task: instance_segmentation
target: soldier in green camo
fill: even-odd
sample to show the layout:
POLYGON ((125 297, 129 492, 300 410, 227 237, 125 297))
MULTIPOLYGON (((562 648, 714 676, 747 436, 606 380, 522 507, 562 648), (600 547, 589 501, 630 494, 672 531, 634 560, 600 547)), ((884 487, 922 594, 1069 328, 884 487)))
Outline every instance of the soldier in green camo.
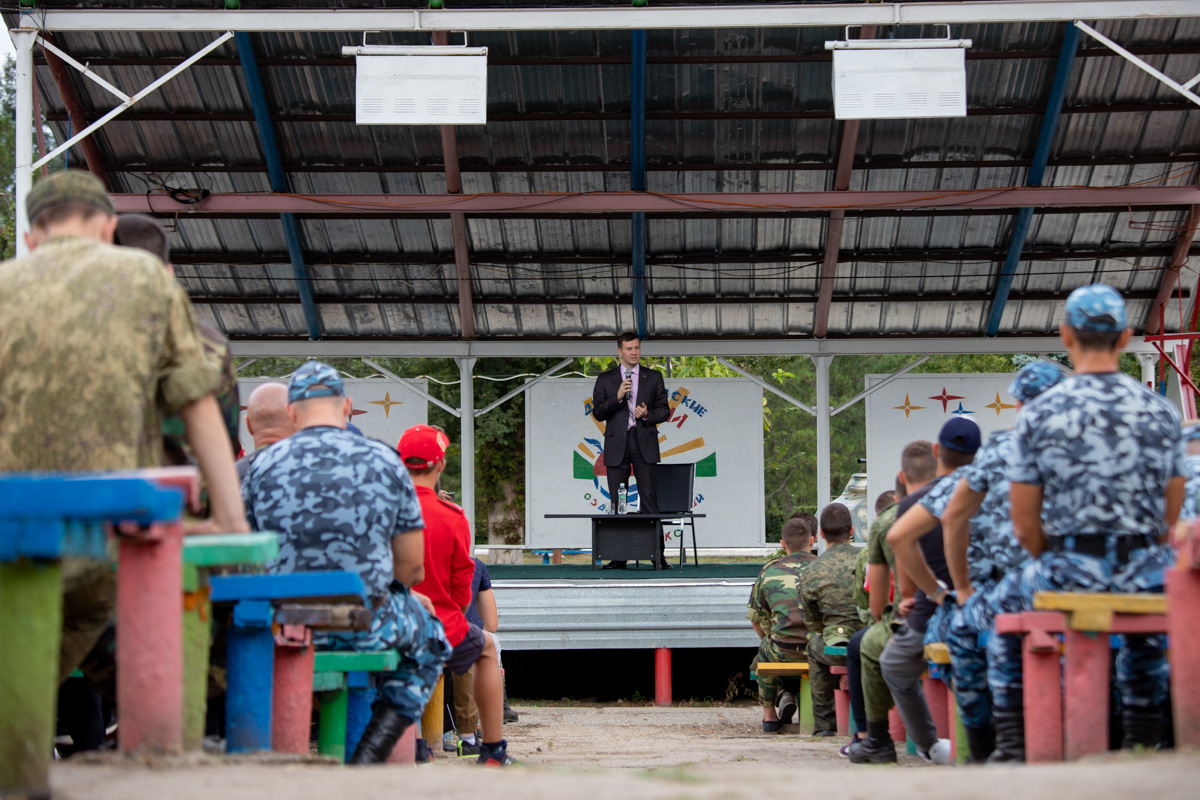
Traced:
MULTIPOLYGON (((810 514, 794 514, 782 526, 781 541, 785 554, 766 563, 762 569, 752 590, 747 616, 761 640, 759 650, 752 665, 752 670, 761 662, 805 662, 808 633, 800 600, 800 575, 808 565, 817 559, 809 550, 817 527, 817 519, 810 514)), ((784 690, 784 678, 758 674, 759 697, 764 710, 763 729, 764 733, 776 733, 784 723, 788 725, 797 710, 796 693, 784 690)))
MULTIPOLYGON (((216 328, 201 320, 196 321, 204 358, 220 370, 220 381, 214 393, 235 455, 239 453, 239 420, 240 406, 236 376, 227 340, 216 328)), ((173 273, 167 236, 165 231, 156 219, 142 214, 124 214, 119 217, 114 236, 114 244, 143 250, 159 258, 169 272, 173 273)), ((173 415, 163 419, 164 464, 169 466, 193 464, 185 445, 185 427, 181 417, 173 415)))
POLYGON ((836 736, 834 697, 837 679, 830 671, 830 666, 846 666, 845 656, 826 655, 825 647, 845 646, 852 635, 862 627, 854 597, 854 575, 858 549, 850 543, 853 529, 849 510, 841 503, 832 503, 821 510, 820 533, 828 545, 826 551, 801 575, 801 592, 803 612, 810 632, 807 649, 814 718, 814 736, 836 736))

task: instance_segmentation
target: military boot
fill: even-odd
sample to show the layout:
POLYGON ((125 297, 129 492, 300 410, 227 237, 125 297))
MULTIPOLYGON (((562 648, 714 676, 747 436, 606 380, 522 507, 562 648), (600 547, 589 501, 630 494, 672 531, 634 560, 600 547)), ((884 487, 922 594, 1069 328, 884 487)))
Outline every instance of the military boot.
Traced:
POLYGON ((965 727, 970 753, 967 763, 978 764, 985 762, 994 750, 996 743, 996 731, 990 724, 985 727, 979 728, 965 727))
POLYGON ((890 734, 887 719, 880 722, 867 720, 867 737, 861 741, 851 743, 848 752, 849 760, 853 763, 868 763, 877 764, 896 763, 897 757, 895 746, 890 734))
POLYGON ((372 707, 372 715, 352 756, 348 763, 355 764, 373 764, 386 762, 399 738, 412 723, 382 701, 376 701, 372 707))
POLYGON ((1159 744, 1162 725, 1162 712, 1127 708, 1122 715, 1123 738, 1122 743, 1122 749, 1133 749, 1140 746, 1151 749, 1156 748, 1159 744))
POLYGON ((1007 763, 1023 763, 1025 759, 1024 709, 1010 710, 993 710, 995 736, 994 749, 988 759, 988 764, 1007 763))

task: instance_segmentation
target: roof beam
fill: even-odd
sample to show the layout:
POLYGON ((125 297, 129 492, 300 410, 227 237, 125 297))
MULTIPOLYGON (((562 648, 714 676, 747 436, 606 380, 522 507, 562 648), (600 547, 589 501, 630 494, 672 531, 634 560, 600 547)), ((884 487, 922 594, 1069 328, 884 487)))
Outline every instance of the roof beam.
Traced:
POLYGON ((1084 208, 1171 206, 1200 204, 1200 186, 1112 186, 1108 187, 988 187, 968 190, 804 192, 746 192, 665 194, 630 192, 556 193, 551 192, 459 195, 455 194, 305 195, 246 193, 213 194, 197 204, 183 205, 162 194, 113 194, 117 211, 195 216, 210 214, 309 214, 317 216, 425 215, 457 213, 497 216, 534 213, 542 215, 637 212, 671 214, 710 212, 736 216, 770 212, 933 209, 954 210, 1073 207, 1084 208))
POLYGON ((1159 309, 1169 301, 1177 283, 1181 269, 1187 263, 1192 244, 1200 227, 1200 205, 1193 205, 1186 216, 1183 228, 1181 229, 1169 262, 1164 271, 1155 299, 1147 316, 1144 328, 1147 335, 1155 335, 1160 333, 1159 309))
MULTIPOLYGON (((1050 90, 1045 113, 1042 120, 1032 162, 1027 174, 1026 186, 1036 187, 1041 185, 1064 103, 1075 55, 1080 39, 1080 30, 1070 23, 1065 31, 1060 53, 1050 90)), ((1010 290, 1031 225, 1034 207, 1022 207, 1014 224, 1009 246, 1009 253, 998 277, 995 296, 986 326, 986 335, 994 336, 998 333, 1010 290)))
MULTIPOLYGON (((260 142, 267 165, 272 190, 276 192, 289 192, 289 187, 276 137, 260 72, 258 68, 251 38, 248 33, 235 33, 235 40, 247 91, 253 110, 259 133, 260 142)), ((318 341, 322 336, 319 316, 315 305, 304 259, 302 240, 293 213, 281 209, 279 216, 310 338, 318 341)))
MULTIPOLYGON (((43 53, 56 87, 71 120, 71 129, 77 132, 86 128, 89 123, 70 78, 70 73, 66 64, 59 56, 48 49, 44 49, 43 53)), ((94 136, 89 136, 79 142, 87 168, 97 178, 110 190, 112 188, 103 165, 104 161, 94 136)), ((55 44, 53 37, 47 33, 45 37, 51 44, 55 44)), ((40 129, 42 122, 36 121, 40 129)))
MULTIPOLYGON (((819 277, 819 300, 815 309, 813 335, 817 338, 825 338, 827 332, 845 218, 845 209, 835 207, 830 213, 826 228, 823 263, 819 277)), ((843 122, 839 154, 835 169, 834 192, 849 191, 861 120, 848 120, 843 122)), ((866 26, 860 32, 860 39, 875 39, 875 26, 866 26)))
MULTIPOLYGON (((468 231, 465 214, 455 212, 450 215, 454 253, 461 337, 467 341, 475 338, 474 315, 468 231)), ((447 194, 462 194, 461 172, 459 162, 456 129, 455 125, 441 125, 440 134, 447 194)), ((434 44, 443 46, 447 44, 448 36, 445 32, 435 32, 432 37, 434 44)))
POLYGON ((736 28, 819 27, 1073 21, 1078 18, 1095 20, 1200 17, 1200 5, 1191 0, 992 0, 980 2, 940 2, 701 6, 448 9, 434 10, 393 8, 347 9, 284 9, 262 10, 46 9, 39 12, 38 21, 45 30, 66 32, 127 31, 178 33, 231 30, 245 32, 346 32, 358 34, 365 30, 396 31, 648 30, 736 28))

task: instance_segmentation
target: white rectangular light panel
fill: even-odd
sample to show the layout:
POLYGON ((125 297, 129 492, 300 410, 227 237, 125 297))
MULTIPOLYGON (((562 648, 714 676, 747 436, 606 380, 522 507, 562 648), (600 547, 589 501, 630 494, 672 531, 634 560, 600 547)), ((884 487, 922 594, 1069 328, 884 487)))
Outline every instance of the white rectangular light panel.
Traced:
POLYGON ((833 82, 835 113, 836 119, 891 119, 961 117, 967 116, 965 60, 965 50, 956 47, 932 49, 836 49, 833 54, 833 82))
POLYGON ((458 53, 450 55, 358 55, 356 82, 356 124, 361 125, 486 125, 487 97, 487 48, 456 48, 458 53))

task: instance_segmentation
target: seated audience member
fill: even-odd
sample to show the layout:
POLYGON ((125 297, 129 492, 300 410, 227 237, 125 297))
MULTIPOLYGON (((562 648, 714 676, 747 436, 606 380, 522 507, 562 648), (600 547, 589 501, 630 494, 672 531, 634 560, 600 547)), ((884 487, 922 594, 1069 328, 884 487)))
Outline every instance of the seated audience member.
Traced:
POLYGON ((827 543, 826 551, 803 572, 800 579, 803 614, 808 630, 807 650, 814 717, 814 736, 826 737, 836 735, 834 696, 837 680, 830 671, 830 666, 845 666, 845 656, 826 655, 825 647, 845 646, 853 634, 862 627, 854 601, 854 570, 857 549, 851 542, 853 528, 849 510, 841 503, 831 503, 822 510, 819 525, 821 535, 827 543))
MULTIPOLYGON (((460 741, 457 751, 461 757, 478 755, 478 745, 482 739, 475 735, 478 722, 478 710, 473 697, 474 668, 465 675, 453 675, 454 707, 455 718, 460 734, 460 741), (464 742, 468 747, 462 748, 464 742)), ((499 623, 497 605, 486 565, 479 558, 473 558, 474 572, 472 583, 472 601, 465 614, 469 622, 492 634, 497 646, 498 658, 500 663, 500 641, 496 634, 499 623)), ((503 722, 516 722, 519 718, 508 704, 507 693, 503 691, 503 722)), ((441 496, 444 492, 438 489, 439 499, 450 500, 441 496)), ((502 685, 504 673, 501 661, 502 685)))
POLYGON ((876 502, 876 518, 871 527, 867 546, 862 548, 857 555, 855 565, 855 600, 859 617, 865 626, 854 634, 847 644, 847 680, 851 715, 855 725, 855 731, 850 741, 839 749, 839 756, 848 757, 850 746, 861 740, 867 726, 866 712, 861 680, 861 642, 875 621, 870 611, 869 581, 867 575, 871 541, 887 529, 894 520, 896 503, 905 496, 905 486, 898 476, 893 489, 881 493, 876 502))
MULTIPOLYGON (((232 354, 225 336, 213 326, 201 319, 196 319, 196 326, 206 359, 220 370, 220 383, 214 392, 234 454, 239 453, 239 395, 232 354)), ((169 273, 174 274, 166 232, 158 221, 152 217, 140 214, 121 214, 118 219, 112 242, 120 246, 139 249, 157 257, 164 265, 169 273)), ((186 449, 184 422, 178 415, 163 418, 165 465, 180 465, 193 463, 186 449)))
MULTIPOLYGON (((761 641, 755 662, 805 662, 808 634, 800 598, 800 576, 806 567, 817 559, 809 551, 815 529, 815 518, 808 514, 795 514, 782 527, 780 539, 785 555, 768 561, 761 570, 751 593, 747 616, 761 641)), ((782 677, 759 674, 757 679, 763 712, 762 730, 767 733, 777 733, 783 724, 789 724, 797 709, 795 694, 784 689, 782 677)))
POLYGON ((904 605, 903 600, 893 605, 893 581, 896 588, 903 585, 891 548, 887 542, 887 534, 897 518, 915 504, 914 494, 924 489, 937 474, 938 461, 933 452, 933 445, 925 441, 914 441, 905 446, 901 454, 901 469, 897 479, 903 486, 904 497, 894 506, 881 513, 872 527, 868 548, 867 566, 869 606, 872 619, 876 620, 859 639, 860 682, 866 719, 866 738, 850 744, 846 753, 853 763, 896 763, 897 755, 889 732, 888 715, 895 702, 880 670, 880 658, 892 634, 892 625, 897 606, 904 605))
POLYGON ((1183 502, 1179 516, 1179 520, 1188 520, 1200 518, 1200 421, 1193 420, 1183 426, 1183 436, 1186 448, 1186 455, 1185 462, 1187 469, 1183 502))
MULTIPOLYGON (((986 648, 979 643, 979 635, 992 628, 991 591, 1009 575, 1017 575, 1030 559, 1013 536, 1008 497, 1007 463, 1011 455, 1012 429, 994 432, 977 452, 973 462, 960 470, 962 477, 941 482, 922 500, 922 507, 942 523, 946 564, 955 591, 943 600, 943 606, 953 606, 944 635, 953 666, 953 687, 969 743, 971 763, 981 763, 993 752, 995 737, 987 679, 986 648)), ((1016 400, 1018 416, 1026 404, 1062 380, 1063 371, 1043 360, 1024 366, 1007 390, 1016 400)), ((938 593, 937 578, 911 544, 896 548, 897 558, 906 563, 913 583, 932 597, 938 593)))
POLYGON ((295 432, 295 426, 287 411, 287 386, 281 383, 272 382, 262 384, 252 391, 247 401, 246 412, 246 426, 254 441, 254 450, 237 461, 238 478, 243 480, 254 459, 265 449, 276 442, 286 438, 295 432))
POLYGON ((921 677, 926 669, 924 644, 944 641, 950 608, 941 605, 949 592, 950 575, 946 563, 941 526, 929 507, 929 498, 942 487, 952 489, 965 466, 970 464, 980 446, 979 426, 967 419, 958 416, 942 425, 935 451, 939 461, 939 473, 946 474, 919 493, 918 502, 892 525, 888 537, 907 585, 914 582, 913 574, 921 565, 935 576, 933 593, 928 595, 916 584, 914 602, 903 624, 896 628, 880 659, 881 671, 919 756, 932 763, 945 764, 950 760, 950 740, 939 738, 921 686, 921 677))
POLYGON ((496 644, 492 635, 466 619, 464 611, 470 604, 475 563, 469 554, 470 528, 462 508, 437 497, 434 488, 446 466, 445 455, 450 441, 445 433, 426 425, 418 425, 406 430, 399 443, 399 453, 411 475, 425 523, 425 580, 415 588, 429 597, 446 630, 453 651, 445 666, 456 674, 464 674, 474 666, 473 696, 479 712, 483 741, 477 745, 477 762, 491 767, 512 764, 502 732, 503 692, 496 644))
POLYGON ((350 764, 385 763, 401 734, 419 718, 452 651, 441 623, 426 610, 427 598, 422 599, 410 588, 423 580, 424 541, 421 509, 409 475, 396 451, 382 443, 349 433, 343 429, 351 404, 338 372, 327 364, 311 360, 292 375, 288 387, 288 412, 298 431, 264 451, 253 461, 242 485, 249 517, 254 529, 280 531, 280 555, 268 568, 272 574, 343 569, 361 575, 373 614, 370 631, 316 635, 313 642, 324 649, 363 651, 397 649, 401 657, 396 671, 377 673, 379 696, 350 764))
POLYGON ((497 634, 499 627, 499 620, 497 604, 487 567, 480 559, 475 558, 476 570, 475 580, 480 583, 472 609, 468 609, 468 618, 493 635, 497 650, 497 658, 500 668, 503 690, 503 721, 506 723, 519 721, 519 713, 509 705, 504 666, 503 668, 501 640, 497 634), (476 616, 471 615, 472 610, 476 611, 476 616))

